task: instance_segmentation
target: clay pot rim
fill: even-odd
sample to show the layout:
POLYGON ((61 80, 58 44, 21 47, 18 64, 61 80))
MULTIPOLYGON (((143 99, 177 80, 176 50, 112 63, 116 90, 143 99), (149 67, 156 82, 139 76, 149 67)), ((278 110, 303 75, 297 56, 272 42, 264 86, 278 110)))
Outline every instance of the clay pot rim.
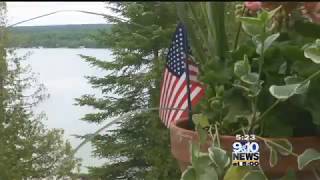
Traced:
MULTIPOLYGON (((320 136, 304 136, 302 137, 263 137, 263 138, 271 140, 286 139, 290 141, 290 140, 294 141, 311 140, 316 140, 316 139, 320 140, 320 136)), ((181 118, 170 125, 170 128, 176 129, 184 134, 196 134, 195 131, 187 129, 184 128, 177 125, 178 124, 187 120, 189 118, 181 118)), ((235 136, 231 135, 219 135, 220 137, 220 139, 235 139, 235 136)))

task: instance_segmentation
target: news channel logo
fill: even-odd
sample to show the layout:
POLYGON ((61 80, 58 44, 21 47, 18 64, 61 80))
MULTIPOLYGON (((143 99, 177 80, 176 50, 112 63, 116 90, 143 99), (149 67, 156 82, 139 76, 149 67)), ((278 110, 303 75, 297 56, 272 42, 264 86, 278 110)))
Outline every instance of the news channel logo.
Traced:
POLYGON ((236 140, 232 145, 233 149, 232 156, 232 165, 235 166, 259 166, 260 161, 260 157, 259 148, 260 148, 259 144, 256 140, 256 139, 255 135, 251 134, 249 135, 236 135, 236 140))

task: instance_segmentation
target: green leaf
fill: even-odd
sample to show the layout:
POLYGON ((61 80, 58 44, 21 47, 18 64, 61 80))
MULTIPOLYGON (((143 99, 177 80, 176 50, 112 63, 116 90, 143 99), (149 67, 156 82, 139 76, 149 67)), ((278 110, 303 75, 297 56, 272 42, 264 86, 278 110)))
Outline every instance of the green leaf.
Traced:
POLYGON ((285 176, 280 179, 281 180, 296 180, 295 171, 294 173, 293 169, 290 168, 285 176))
POLYGON ((197 173, 202 173, 207 166, 211 163, 210 157, 209 157, 208 153, 204 153, 200 151, 200 146, 198 144, 194 143, 192 143, 191 146, 191 161, 192 165, 195 169, 197 173))
POLYGON ((279 153, 286 156, 292 153, 293 149, 292 144, 286 139, 275 139, 271 141, 273 142, 264 141, 266 145, 270 151, 270 155, 269 160, 270 166, 273 167, 277 164, 278 160, 278 153, 279 153), (285 149, 287 150, 284 150, 285 149))
POLYGON ((216 170, 211 166, 209 166, 204 169, 204 173, 200 174, 197 179, 198 180, 219 180, 218 177, 216 170))
POLYGON ((240 17, 239 19, 241 22, 242 27, 245 32, 251 36, 254 36, 260 34, 262 31, 263 26, 263 22, 260 19, 251 17, 240 17))
POLYGON ((320 93, 319 95, 320 89, 320 82, 317 77, 316 81, 312 81, 307 93, 306 102, 303 107, 310 112, 312 116, 312 120, 315 125, 320 127, 320 93))
POLYGON ((196 126, 198 125, 203 128, 206 127, 210 126, 209 124, 208 117, 202 114, 194 114, 192 117, 193 122, 196 126))
POLYGON ((231 180, 242 179, 250 170, 250 168, 245 166, 241 167, 242 166, 230 166, 230 167, 227 171, 225 175, 223 180, 231 180))
POLYGON ((295 93, 297 94, 301 94, 305 93, 308 89, 310 84, 310 80, 302 84, 297 88, 295 93))
POLYGON ((295 94, 297 89, 300 85, 301 84, 290 84, 288 85, 279 86, 275 85, 272 85, 269 89, 270 92, 275 98, 283 100, 287 99, 295 94))
POLYGON ((262 10, 258 15, 257 18, 261 20, 265 25, 269 19, 269 15, 267 11, 266 10, 262 10))
POLYGON ((198 173, 200 174, 204 173, 204 172, 207 166, 208 167, 210 165, 211 161, 210 157, 208 156, 210 155, 204 154, 203 154, 199 156, 192 162, 192 165, 195 169, 198 175, 198 173))
POLYGON ((271 113, 267 116, 265 120, 264 133, 265 136, 274 137, 279 137, 283 136, 284 137, 288 137, 293 136, 293 127, 292 123, 281 121, 279 121, 279 117, 281 120, 281 116, 280 115, 278 115, 282 113, 276 112, 275 113, 271 113))
POLYGON ((318 160, 320 160, 320 152, 314 149, 310 148, 311 149, 306 149, 303 153, 298 156, 298 166, 299 170, 301 170, 306 166, 313 161, 318 160))
POLYGON ((296 76, 288 76, 284 78, 285 83, 288 84, 297 84, 303 81, 303 78, 296 76))
POLYGON ((251 69, 248 58, 245 54, 244 56, 244 60, 240 61, 237 61, 234 66, 234 70, 235 76, 236 74, 239 78, 240 77, 247 74, 252 70, 249 69, 251 69))
POLYGON ((296 20, 293 26, 293 28, 295 31, 303 36, 308 37, 314 38, 319 38, 320 36, 320 25, 310 22, 311 21, 296 20))
POLYGON ((253 97, 258 96, 262 88, 262 84, 263 82, 264 81, 260 80, 260 83, 258 83, 254 84, 249 87, 250 93, 249 92, 248 96, 253 97))
POLYGON ((277 144, 278 145, 278 146, 275 145, 267 143, 272 146, 276 149, 277 153, 278 152, 282 155, 286 155, 284 156, 290 155, 291 152, 292 154, 293 148, 293 147, 289 140, 285 139, 276 139, 272 140, 272 142, 277 144), (288 150, 288 151, 282 149, 284 148, 288 150), (279 146, 281 146, 283 148, 277 147, 279 146))
POLYGON ((286 84, 296 84, 300 83, 301 85, 297 88, 295 93, 298 94, 302 94, 306 92, 310 84, 310 80, 301 84, 303 82, 303 78, 302 78, 295 76, 286 76, 284 80, 286 84))
POLYGON ((196 180, 196 173, 195 169, 190 166, 182 173, 181 178, 181 180, 196 180))
POLYGON ((270 166, 270 167, 274 167, 278 162, 278 153, 273 149, 271 149, 270 152, 270 160, 269 158, 270 162, 269 160, 270 166))
POLYGON ((244 82, 248 84, 257 84, 259 80, 259 75, 256 73, 250 73, 242 76, 241 77, 240 79, 244 82))
POLYGON ((287 70, 287 62, 284 62, 284 63, 280 65, 278 72, 280 74, 285 74, 287 70))
POLYGON ((270 148, 269 146, 270 152, 269 161, 270 167, 274 167, 278 162, 278 154, 274 148, 270 146, 270 148))
POLYGON ((205 144, 207 139, 208 133, 208 132, 201 127, 200 126, 196 126, 198 127, 196 128, 199 136, 199 140, 200 144, 205 144))
POLYGON ((226 93, 225 98, 225 106, 228 110, 223 120, 226 123, 237 123, 238 121, 237 116, 242 115, 248 115, 250 114, 249 109, 250 107, 245 98, 239 95, 241 93, 238 91, 233 90, 226 93))
POLYGON ((278 11, 280 10, 282 6, 280 6, 268 12, 268 20, 270 20, 277 12, 278 11))
POLYGON ((214 162, 216 166, 221 168, 222 169, 223 169, 229 165, 230 161, 230 159, 225 150, 222 149, 214 146, 213 144, 210 148, 208 148, 209 155, 210 159, 214 162))
MULTIPOLYGON (((267 37, 264 42, 264 47, 263 52, 265 52, 272 44, 280 35, 280 33, 275 33, 277 34, 273 34, 267 37)), ((263 44, 259 43, 256 50, 256 53, 260 55, 262 54, 262 45, 263 44)))
POLYGON ((251 171, 247 173, 242 179, 243 180, 267 180, 267 179, 263 173, 264 172, 258 171, 251 171))
POLYGON ((307 46, 304 50, 304 55, 305 57, 310 59, 315 63, 319 64, 320 62, 320 39, 317 39, 315 43, 312 44, 307 46))
POLYGON ((198 144, 192 143, 191 144, 191 163, 193 164, 196 160, 198 157, 200 153, 200 148, 198 144))

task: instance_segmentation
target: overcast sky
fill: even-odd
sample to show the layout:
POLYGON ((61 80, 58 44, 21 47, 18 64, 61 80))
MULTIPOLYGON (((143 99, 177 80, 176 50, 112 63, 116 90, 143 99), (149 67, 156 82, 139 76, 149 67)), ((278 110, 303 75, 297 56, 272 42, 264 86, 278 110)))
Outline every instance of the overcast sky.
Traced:
MULTIPOLYGON (((112 13, 106 7, 106 2, 7 2, 8 16, 8 23, 9 25, 14 23, 38 16, 52 12, 60 10, 83 10, 112 15, 112 13)), ((87 14, 76 12, 62 12, 28 22, 24 23, 18 26, 29 26, 48 25, 71 24, 89 24, 106 23, 106 20, 101 16, 87 14)))

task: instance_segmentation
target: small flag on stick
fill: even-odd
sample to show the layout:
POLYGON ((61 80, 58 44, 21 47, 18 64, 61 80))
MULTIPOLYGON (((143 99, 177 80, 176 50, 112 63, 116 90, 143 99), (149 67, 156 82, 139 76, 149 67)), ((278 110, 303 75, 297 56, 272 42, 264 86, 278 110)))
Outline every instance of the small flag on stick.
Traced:
POLYGON ((170 124, 182 118, 188 118, 191 122, 192 114, 191 107, 197 104, 201 98, 204 94, 204 89, 201 85, 197 79, 199 73, 199 69, 193 61, 187 39, 186 30, 182 23, 179 23, 174 34, 171 45, 168 52, 166 62, 166 67, 164 71, 161 87, 160 102, 160 109, 159 113, 161 121, 167 126, 165 127, 170 127, 170 124))

